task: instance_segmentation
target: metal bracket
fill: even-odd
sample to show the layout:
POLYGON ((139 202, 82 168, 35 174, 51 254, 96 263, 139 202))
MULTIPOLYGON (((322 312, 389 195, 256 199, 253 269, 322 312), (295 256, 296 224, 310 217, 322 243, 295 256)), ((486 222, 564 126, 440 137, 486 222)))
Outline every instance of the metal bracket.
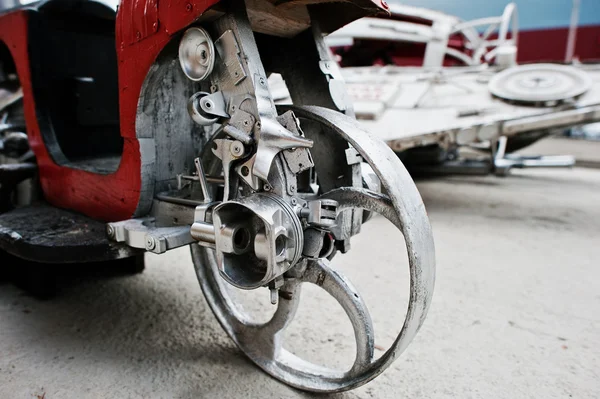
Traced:
POLYGON ((131 247, 145 249, 156 254, 160 254, 172 249, 196 242, 191 235, 189 226, 165 227, 155 227, 155 220, 152 216, 147 218, 131 219, 107 224, 107 233, 112 240, 119 242, 124 242, 131 247))
POLYGON ((506 176, 512 168, 517 168, 521 169, 528 168, 567 167, 571 167, 575 165, 575 157, 568 155, 546 156, 523 156, 512 154, 505 154, 507 140, 506 136, 501 136, 498 140, 498 147, 493 159, 494 171, 495 175, 500 176, 506 176))
POLYGON ((240 56, 241 52, 234 34, 232 30, 226 30, 214 43, 216 49, 219 55, 224 62, 229 73, 236 86, 238 84, 248 76, 240 60, 240 56))

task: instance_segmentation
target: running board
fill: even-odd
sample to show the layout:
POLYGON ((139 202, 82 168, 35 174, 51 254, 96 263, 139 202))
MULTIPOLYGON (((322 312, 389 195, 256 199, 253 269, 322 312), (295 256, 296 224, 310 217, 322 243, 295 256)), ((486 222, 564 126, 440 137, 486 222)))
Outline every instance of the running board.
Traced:
POLYGON ((141 252, 123 244, 110 241, 107 236, 105 223, 94 220, 85 216, 64 210, 45 204, 40 204, 19 208, 0 214, 0 249, 18 257, 35 262, 50 263, 77 263, 105 261, 131 257, 141 252))

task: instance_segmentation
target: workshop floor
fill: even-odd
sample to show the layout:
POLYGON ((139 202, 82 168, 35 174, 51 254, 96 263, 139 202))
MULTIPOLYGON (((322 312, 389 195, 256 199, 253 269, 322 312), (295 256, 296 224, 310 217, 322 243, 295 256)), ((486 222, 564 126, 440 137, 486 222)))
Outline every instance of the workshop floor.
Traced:
MULTIPOLYGON (((438 270, 435 296, 428 317, 419 335, 395 364, 376 380, 351 392, 334 396, 340 398, 600 398, 600 170, 578 168, 570 170, 539 170, 517 171, 507 178, 485 177, 456 177, 423 180, 417 183, 427 206, 435 236, 438 270)), ((244 358, 221 329, 200 292, 187 249, 160 256, 147 256, 147 269, 142 275, 130 276, 93 272, 63 278, 61 295, 50 301, 36 301, 8 283, 0 283, 0 399, 27 398, 63 399, 76 398, 278 398, 312 397, 275 381, 244 358)), ((354 239, 352 254, 340 257, 335 264, 352 278, 372 309, 379 355, 401 327, 406 299, 406 264, 398 245, 399 237, 388 222, 377 216, 364 226, 364 233, 354 239)), ((339 306, 313 286, 307 288, 298 316, 306 322, 293 323, 288 336, 291 348, 313 360, 329 364, 346 363, 353 353, 350 325, 339 306)), ((269 299, 266 290, 257 293, 264 302, 269 299)))

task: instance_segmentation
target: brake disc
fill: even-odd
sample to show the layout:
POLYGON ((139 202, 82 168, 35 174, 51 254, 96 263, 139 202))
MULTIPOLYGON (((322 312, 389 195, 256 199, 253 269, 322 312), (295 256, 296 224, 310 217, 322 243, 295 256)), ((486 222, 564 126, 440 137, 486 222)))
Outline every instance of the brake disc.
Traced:
POLYGON ((214 249, 196 245, 191 246, 192 256, 200 284, 208 303, 225 330, 244 353, 255 363, 273 377, 297 388, 318 392, 336 392, 355 388, 375 378, 399 356, 415 336, 424 321, 432 296, 435 277, 435 257, 432 233, 422 200, 410 176, 398 158, 387 145, 363 130, 354 119, 323 107, 289 107, 299 119, 306 136, 327 151, 313 154, 317 176, 323 179, 335 172, 335 166, 328 160, 337 158, 331 152, 340 150, 336 143, 345 142, 345 149, 354 148, 377 176, 386 195, 372 191, 357 183, 344 187, 322 184, 321 199, 334 200, 338 203, 337 213, 352 209, 361 209, 378 213, 391 221, 403 234, 408 254, 410 273, 410 289, 409 302, 403 326, 391 347, 378 359, 374 360, 374 328, 365 303, 350 281, 339 271, 330 266, 327 258, 311 259, 301 268, 285 278, 275 313, 269 321, 262 323, 252 321, 251 316, 238 306, 229 292, 231 288, 220 274, 214 249), (284 347, 283 333, 294 317, 300 298, 301 283, 317 284, 338 301, 351 321, 356 341, 356 356, 351 370, 334 370, 303 360, 284 347))

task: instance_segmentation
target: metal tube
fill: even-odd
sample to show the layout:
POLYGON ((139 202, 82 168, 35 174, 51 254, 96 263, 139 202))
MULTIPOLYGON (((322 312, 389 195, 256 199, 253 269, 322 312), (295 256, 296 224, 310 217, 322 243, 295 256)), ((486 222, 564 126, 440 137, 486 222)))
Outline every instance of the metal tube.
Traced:
POLYGON ((195 158, 194 161, 196 169, 201 186, 202 192, 203 192, 204 202, 207 203, 212 202, 212 197, 210 193, 206 179, 206 176, 204 172, 200 158, 195 158))
POLYGON ((215 244, 215 230, 214 225, 200 222, 196 222, 192 224, 190 231, 191 236, 196 240, 204 243, 215 244))
POLYGON ((575 49, 576 41, 580 3, 580 0, 573 0, 572 10, 571 14, 570 23, 568 34, 567 44, 565 56, 565 63, 571 63, 573 59, 575 49))
POLYGON ((231 137, 247 145, 252 143, 252 138, 244 132, 231 125, 226 125, 223 129, 224 132, 231 137))

